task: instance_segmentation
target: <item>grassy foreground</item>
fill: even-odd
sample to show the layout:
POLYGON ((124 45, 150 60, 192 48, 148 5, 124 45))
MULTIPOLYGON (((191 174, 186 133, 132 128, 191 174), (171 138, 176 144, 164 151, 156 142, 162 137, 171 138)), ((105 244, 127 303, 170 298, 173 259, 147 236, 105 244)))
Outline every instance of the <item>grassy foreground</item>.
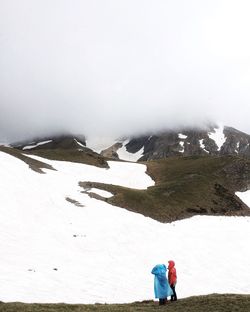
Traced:
POLYGON ((106 304, 84 305, 53 304, 34 304, 12 303, 0 303, 0 311, 4 312, 72 312, 93 311, 110 312, 116 311, 125 312, 139 311, 144 312, 155 311, 184 312, 250 312, 250 295, 241 295, 227 294, 223 295, 213 294, 206 296, 201 296, 185 298, 172 303, 170 302, 163 306, 159 306, 157 302, 151 301, 137 302, 129 304, 106 304))

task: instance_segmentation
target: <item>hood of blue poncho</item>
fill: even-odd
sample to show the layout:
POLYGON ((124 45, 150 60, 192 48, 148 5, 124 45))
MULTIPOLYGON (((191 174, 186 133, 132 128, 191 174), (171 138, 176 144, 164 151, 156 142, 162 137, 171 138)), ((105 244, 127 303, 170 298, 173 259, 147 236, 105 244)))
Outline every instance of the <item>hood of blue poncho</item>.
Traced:
POLYGON ((151 273, 155 275, 166 275, 167 268, 166 268, 165 264, 158 264, 152 269, 151 273))

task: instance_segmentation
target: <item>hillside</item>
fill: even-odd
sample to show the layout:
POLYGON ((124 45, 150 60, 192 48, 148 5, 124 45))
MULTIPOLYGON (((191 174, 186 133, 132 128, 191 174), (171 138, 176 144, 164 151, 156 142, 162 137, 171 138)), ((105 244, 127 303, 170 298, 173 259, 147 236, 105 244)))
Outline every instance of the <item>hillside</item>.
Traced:
POLYGON ((15 150, 19 150, 28 155, 35 155, 43 157, 48 159, 55 160, 68 161, 87 164, 96 166, 101 167, 109 167, 103 156, 97 153, 86 147, 85 136, 65 135, 60 135, 33 139, 32 141, 28 141, 12 143, 11 145, 15 150))
MULTIPOLYGON (((243 216, 250 215, 250 208, 240 200, 234 193, 247 190, 250 182, 250 159, 239 157, 230 156, 216 157, 208 156, 210 157, 173 157, 162 160, 146 162, 147 168, 147 172, 153 179, 157 183, 145 190, 135 190, 113 185, 106 185, 98 183, 88 183, 89 187, 101 188, 114 194, 114 196, 104 200, 107 202, 150 217, 161 222, 167 222, 177 220, 196 215, 214 215, 221 216, 226 215, 243 216)), ((86 182, 79 185, 86 186, 86 182)))

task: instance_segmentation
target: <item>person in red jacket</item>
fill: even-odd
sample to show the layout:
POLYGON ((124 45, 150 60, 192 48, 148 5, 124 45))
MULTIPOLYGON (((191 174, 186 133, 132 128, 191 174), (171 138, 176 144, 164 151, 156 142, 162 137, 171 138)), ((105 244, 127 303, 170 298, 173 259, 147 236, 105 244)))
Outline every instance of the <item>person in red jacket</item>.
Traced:
POLYGON ((171 297, 171 301, 175 301, 177 300, 177 296, 176 293, 175 288, 177 281, 177 276, 176 272, 175 263, 173 260, 168 261, 169 265, 168 266, 168 280, 171 288, 173 292, 173 295, 171 297))

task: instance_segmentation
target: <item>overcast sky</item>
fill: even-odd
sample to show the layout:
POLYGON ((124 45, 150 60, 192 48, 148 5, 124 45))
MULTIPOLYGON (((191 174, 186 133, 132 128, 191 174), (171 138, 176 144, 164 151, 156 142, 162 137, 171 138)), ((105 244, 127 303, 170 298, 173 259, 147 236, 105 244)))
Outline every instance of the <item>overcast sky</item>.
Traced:
POLYGON ((149 130, 190 125, 200 125, 211 120, 235 127, 250 134, 250 42, 249 38, 250 24, 250 1, 246 0, 21 0, 0 0, 0 141, 11 141, 27 137, 63 131, 84 134, 88 136, 116 136, 149 130))

